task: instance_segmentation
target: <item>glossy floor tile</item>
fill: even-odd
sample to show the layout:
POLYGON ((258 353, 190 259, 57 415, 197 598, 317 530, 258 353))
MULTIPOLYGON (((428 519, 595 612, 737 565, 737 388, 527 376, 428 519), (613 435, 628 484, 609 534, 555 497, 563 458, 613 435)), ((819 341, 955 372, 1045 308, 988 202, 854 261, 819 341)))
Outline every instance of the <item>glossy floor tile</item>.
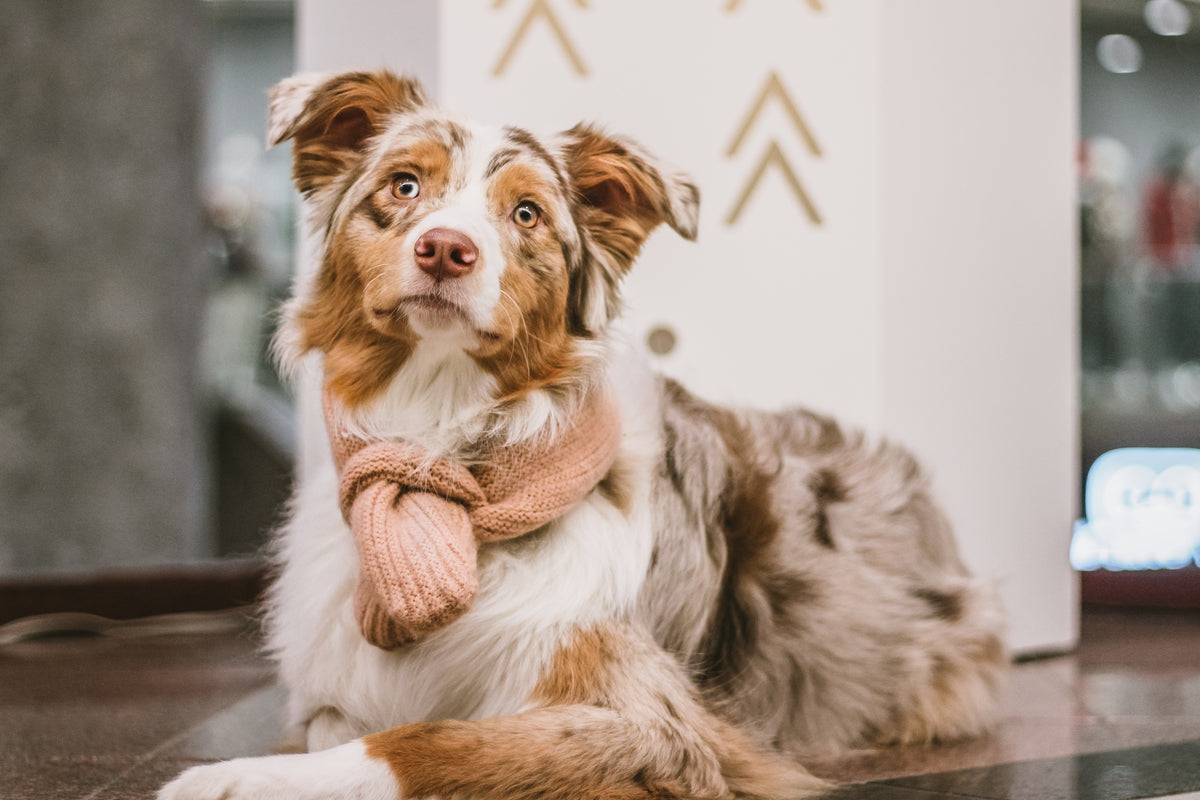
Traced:
POLYGON ((1030 800, 1126 800, 1133 798, 1155 798, 1200 790, 1200 740, 1052 759, 1041 759, 928 775, 921 775, 887 781, 888 785, 933 793, 995 799, 1019 798, 1030 800))
MULTIPOLYGON (((208 617, 206 627, 184 624, 173 634, 170 621, 91 637, 58 636, 19 640, 0 629, 0 797, 4 800, 146 800, 159 785, 190 765, 229 757, 270 753, 280 747, 280 714, 284 699, 267 662, 259 655, 253 627, 241 616, 208 617)), ((813 772, 842 785, 831 797, 840 800, 926 800, 964 797, 1045 800, 1130 800, 1143 797, 1200 798, 1200 615, 1090 612, 1084 616, 1084 637, 1077 654, 1016 665, 1003 697, 1003 718, 992 736, 939 746, 857 751, 809 763, 813 772)))
MULTIPOLYGON (((282 698, 270 667, 259 655, 257 638, 244 615, 217 615, 209 618, 209 632, 144 636, 50 636, 0 645, 0 797, 4 800, 120 800, 153 797, 154 789, 186 767, 210 760, 272 751, 279 733, 282 698)), ((192 627, 184 616, 180 628, 192 627)))
POLYGON ((1200 795, 1200 620, 1197 613, 1140 613, 1093 610, 1083 616, 1083 637, 1077 654, 1016 665, 1002 700, 1003 718, 992 735, 982 739, 933 747, 909 747, 857 752, 811 764, 815 773, 847 784, 837 798, 907 797, 879 792, 903 789, 921 797, 1049 798, 1092 800, 1128 800, 1146 797, 1200 795))

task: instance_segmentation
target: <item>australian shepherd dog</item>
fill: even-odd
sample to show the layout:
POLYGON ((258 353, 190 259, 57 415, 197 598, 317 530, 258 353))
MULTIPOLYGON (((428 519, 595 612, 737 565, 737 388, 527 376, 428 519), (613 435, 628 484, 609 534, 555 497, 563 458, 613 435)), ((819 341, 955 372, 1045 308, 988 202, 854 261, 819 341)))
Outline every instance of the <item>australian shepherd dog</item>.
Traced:
MULTIPOLYGON (((467 522, 467 583, 457 608, 413 634, 394 634, 388 609, 364 616, 365 544, 354 531, 336 445, 301 480, 276 548, 279 574, 266 602, 269 642, 308 752, 242 759, 191 768, 161 790, 160 800, 306 800, 320 798, 794 798, 818 795, 830 787, 803 768, 804 758, 851 748, 942 741, 981 734, 989 725, 1007 658, 1000 605, 986 583, 969 575, 921 469, 909 453, 803 409, 766 413, 714 406, 652 370, 614 331, 622 281, 650 232, 663 223, 688 240, 697 235, 699 191, 690 179, 626 139, 584 124, 540 139, 520 128, 479 126, 436 109, 416 82, 385 72, 294 76, 273 89, 268 139, 293 144, 294 178, 319 245, 322 263, 287 306, 278 345, 286 361, 319 363, 327 425, 361 444, 404 445, 433 469, 474 470, 523 447, 554 463, 556 446, 586 410, 600 408, 601 471, 531 531, 488 538, 467 522)), ((566 474, 574 455, 549 471, 566 474)))

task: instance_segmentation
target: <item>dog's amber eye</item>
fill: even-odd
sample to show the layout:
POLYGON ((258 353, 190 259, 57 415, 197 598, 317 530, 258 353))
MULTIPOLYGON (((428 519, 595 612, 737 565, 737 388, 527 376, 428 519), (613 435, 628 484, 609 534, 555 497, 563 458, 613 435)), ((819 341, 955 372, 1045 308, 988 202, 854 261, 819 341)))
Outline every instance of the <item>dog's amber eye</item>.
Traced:
POLYGON ((403 199, 412 199, 418 197, 420 193, 420 184, 417 178, 411 174, 407 173, 400 173, 394 177, 392 184, 392 193, 397 197, 403 199))
POLYGON ((524 201, 517 206, 512 215, 512 218, 515 223, 525 228, 533 228, 537 225, 541 218, 541 212, 537 205, 529 201, 524 201))

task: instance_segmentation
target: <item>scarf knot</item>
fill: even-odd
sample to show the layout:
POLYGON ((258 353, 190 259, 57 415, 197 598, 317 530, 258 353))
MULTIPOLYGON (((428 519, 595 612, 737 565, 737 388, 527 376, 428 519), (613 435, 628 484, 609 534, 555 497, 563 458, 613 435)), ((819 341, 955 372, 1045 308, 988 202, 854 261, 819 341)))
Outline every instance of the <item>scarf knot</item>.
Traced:
POLYGON ((385 650, 408 644, 456 620, 470 608, 478 590, 477 555, 479 544, 514 538, 535 531, 568 511, 601 481, 613 464, 620 440, 620 415, 610 396, 599 392, 589 396, 570 426, 549 444, 531 443, 490 449, 480 463, 469 466, 444 458, 433 458, 411 442, 369 441, 343 430, 335 401, 327 391, 324 404, 327 428, 339 477, 339 506, 354 536, 360 570, 353 607, 364 638, 385 650))

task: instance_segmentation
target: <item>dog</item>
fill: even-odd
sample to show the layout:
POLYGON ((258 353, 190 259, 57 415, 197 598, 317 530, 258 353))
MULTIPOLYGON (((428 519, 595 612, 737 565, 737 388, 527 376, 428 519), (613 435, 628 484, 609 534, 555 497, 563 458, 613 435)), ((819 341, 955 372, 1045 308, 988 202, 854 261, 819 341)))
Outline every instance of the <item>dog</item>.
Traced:
MULTIPOLYGON (((804 409, 770 413, 720 408, 654 372, 616 332, 621 283, 649 234, 663 223, 688 240, 697 236, 699 191, 692 181, 628 140, 585 124, 543 139, 516 127, 485 127, 434 108, 416 82, 383 71, 292 77, 271 92, 269 141, 293 143, 294 179, 320 245, 321 263, 286 308, 278 345, 286 361, 319 360, 332 446, 301 479, 276 547, 280 571, 266 602, 269 645, 290 695, 288 713, 309 751, 192 767, 160 791, 159 800, 445 797, 537 798, 801 798, 831 789, 802 766, 803 759, 850 748, 953 740, 987 731, 1006 664, 1002 610, 989 584, 969 574, 915 457, 804 409), (454 584, 445 608, 408 627, 395 622, 413 609, 385 597, 410 568, 380 572, 373 544, 356 527, 366 516, 391 514, 416 495, 437 506, 434 518, 467 523, 454 584), (421 476, 478 471, 526 450, 539 456, 550 487, 585 460, 590 471, 574 494, 526 533, 484 534, 475 501, 445 500, 421 476), (353 448, 400 447, 416 484, 396 489, 367 514, 346 490, 353 448), (560 441, 593 441, 585 456, 556 456, 560 441)), ((350 482, 381 480, 369 468, 350 482)))

